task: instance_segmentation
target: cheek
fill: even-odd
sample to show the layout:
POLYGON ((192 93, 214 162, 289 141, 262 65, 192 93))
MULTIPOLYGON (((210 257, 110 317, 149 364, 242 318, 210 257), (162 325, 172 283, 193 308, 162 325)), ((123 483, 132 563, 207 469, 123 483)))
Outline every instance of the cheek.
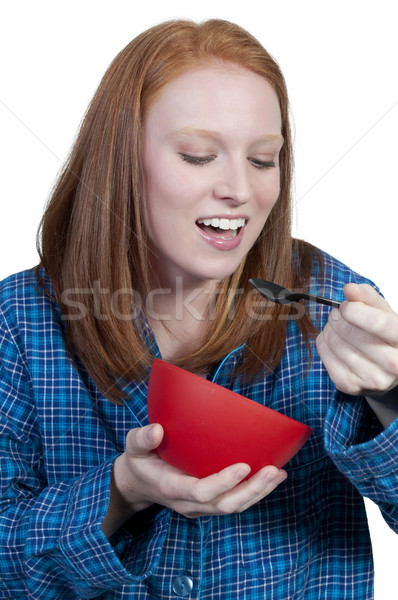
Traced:
POLYGON ((157 169, 148 173, 148 177, 145 185, 144 202, 144 207, 145 223, 150 237, 153 241, 162 239, 167 236, 172 240, 171 232, 173 231, 180 236, 185 229, 186 221, 189 216, 191 208, 190 200, 193 196, 191 186, 175 172, 171 174, 168 170, 157 169))
POLYGON ((185 173, 183 177, 176 170, 173 174, 169 173, 152 182, 153 184, 147 197, 147 226, 150 232, 161 235, 166 231, 168 236, 173 237, 172 231, 181 240, 192 234, 192 229, 203 205, 203 200, 208 194, 208 188, 203 181, 198 181, 199 178, 188 178, 185 173))
POLYGON ((271 176, 265 181, 263 179, 256 187, 256 195, 258 208, 264 212, 269 213, 277 202, 279 197, 280 191, 280 181, 279 172, 273 172, 271 176))

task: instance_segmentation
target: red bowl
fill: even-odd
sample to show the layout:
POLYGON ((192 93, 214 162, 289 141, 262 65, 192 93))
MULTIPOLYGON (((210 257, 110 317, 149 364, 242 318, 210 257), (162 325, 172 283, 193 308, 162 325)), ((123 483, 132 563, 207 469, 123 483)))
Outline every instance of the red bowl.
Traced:
POLYGON ((313 431, 310 427, 223 387, 161 360, 155 359, 151 371, 148 390, 148 411, 150 423, 160 423, 164 429, 164 438, 157 450, 162 459, 191 475, 200 478, 207 476, 233 464, 242 462, 251 465, 251 475, 267 464, 281 468, 297 453, 313 431))

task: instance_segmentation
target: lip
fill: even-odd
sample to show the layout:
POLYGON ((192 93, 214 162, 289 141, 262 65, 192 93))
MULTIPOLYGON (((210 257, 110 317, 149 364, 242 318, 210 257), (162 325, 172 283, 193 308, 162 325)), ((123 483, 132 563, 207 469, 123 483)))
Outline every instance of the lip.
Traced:
POLYGON ((222 216, 218 215, 216 216, 200 217, 200 219, 211 218, 225 218, 229 219, 236 218, 245 218, 245 225, 241 227, 237 235, 233 238, 225 240, 221 238, 217 238, 209 235, 204 231, 195 223, 197 230, 203 239, 210 245, 219 250, 223 251, 227 251, 232 250, 238 247, 242 240, 243 236, 248 220, 247 216, 222 216))
POLYGON ((249 219, 250 218, 246 215, 236 215, 226 214, 222 215, 218 214, 212 214, 214 215, 209 215, 198 217, 197 222, 198 220, 209 219, 217 218, 220 219, 230 219, 228 220, 237 219, 245 219, 246 223, 249 219))

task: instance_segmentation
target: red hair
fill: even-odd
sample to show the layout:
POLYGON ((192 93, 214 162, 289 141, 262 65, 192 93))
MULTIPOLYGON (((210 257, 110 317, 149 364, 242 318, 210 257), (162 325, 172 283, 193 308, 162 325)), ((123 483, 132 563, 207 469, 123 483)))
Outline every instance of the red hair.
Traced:
MULTIPOLYGON (((257 241, 236 272, 225 280, 217 297, 215 317, 205 342, 193 353, 177 362, 186 369, 197 371, 208 370, 224 357, 227 352, 245 341, 246 349, 241 367, 246 374, 255 374, 266 364, 272 369, 279 363, 284 344, 287 308, 276 305, 269 306, 267 321, 246 317, 257 297, 235 293, 239 289, 250 290, 249 277, 263 278, 297 288, 309 278, 311 265, 311 248, 296 242, 298 254, 302 257, 300 269, 295 269, 292 259, 291 214, 292 145, 289 121, 289 105, 285 81, 277 63, 254 37, 237 25, 221 20, 210 20, 199 24, 188 21, 174 21, 163 23, 140 34, 118 54, 105 74, 84 118, 79 134, 43 217, 38 239, 41 262, 51 278, 57 301, 67 322, 66 338, 69 348, 78 355, 102 392, 112 401, 119 402, 122 395, 120 381, 142 377, 151 365, 152 357, 143 338, 139 319, 119 318, 130 313, 133 293, 120 295, 117 314, 109 298, 120 290, 149 290, 147 240, 142 211, 141 127, 148 109, 167 84, 180 75, 198 66, 221 61, 238 65, 265 78, 275 90, 280 106, 284 142, 279 158, 281 181, 280 195, 257 241), (70 303, 65 301, 65 293, 93 289, 95 282, 109 294, 87 293, 78 297, 84 308, 83 318, 76 318, 70 303), (234 303, 234 319, 229 317, 234 303)), ((313 326, 305 314, 299 324, 308 342, 313 326)))

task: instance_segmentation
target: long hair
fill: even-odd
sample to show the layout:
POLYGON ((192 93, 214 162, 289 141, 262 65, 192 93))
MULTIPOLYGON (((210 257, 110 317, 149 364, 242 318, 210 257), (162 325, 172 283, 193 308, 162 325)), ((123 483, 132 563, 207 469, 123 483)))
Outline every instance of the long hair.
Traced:
MULTIPOLYGON (((269 279, 287 287, 299 287, 309 276, 311 259, 302 262, 302 269, 295 269, 292 258, 291 213, 292 147, 289 119, 289 105, 285 81, 277 63, 254 37, 237 25, 221 20, 209 20, 199 24, 189 21, 176 20, 158 25, 139 35, 118 54, 106 72, 84 118, 74 146, 55 187, 43 217, 38 235, 38 248, 42 265, 49 274, 57 301, 66 323, 66 342, 72 353, 77 355, 103 394, 116 403, 121 401, 123 382, 144 376, 151 364, 152 358, 139 310, 132 311, 136 298, 134 290, 149 290, 148 240, 142 212, 143 184, 141 162, 141 130, 145 115, 166 84, 193 68, 216 62, 233 63, 264 77, 274 89, 280 105, 284 143, 280 155, 280 195, 258 239, 235 273, 224 281, 214 309, 214 319, 205 339, 194 352, 177 362, 186 369, 199 372, 212 367, 230 350, 246 341, 246 350, 242 367, 247 375, 258 373, 264 364, 273 369, 281 359, 286 331, 286 307, 275 305, 266 307, 266 318, 249 318, 259 297, 250 293, 249 277, 269 279)), ((308 343, 312 329, 310 319, 304 314, 299 323, 308 343)))

